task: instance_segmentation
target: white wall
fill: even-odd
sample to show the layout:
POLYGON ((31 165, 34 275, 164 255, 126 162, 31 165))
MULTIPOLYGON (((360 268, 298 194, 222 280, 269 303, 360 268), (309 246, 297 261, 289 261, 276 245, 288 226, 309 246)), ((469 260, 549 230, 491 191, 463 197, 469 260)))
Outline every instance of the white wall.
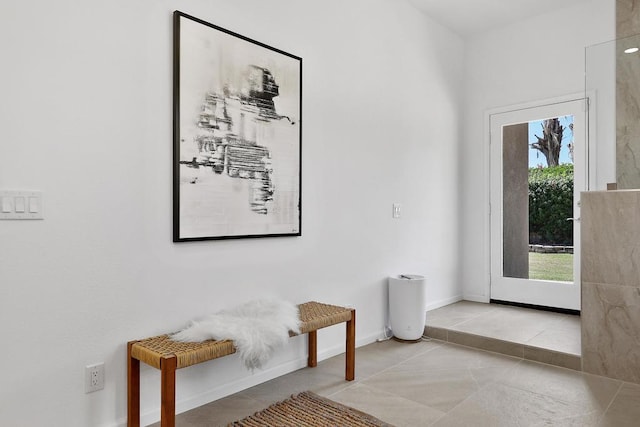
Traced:
MULTIPOLYGON (((462 92, 463 44, 461 39, 416 11, 403 0, 368 0, 305 2, 293 0, 190 0, 88 1, 4 0, 0 5, 0 50, 3 56, 0 74, 0 189, 44 191, 45 220, 0 222, 0 320, 4 334, 0 362, 0 426, 66 425, 83 427, 122 424, 126 415, 125 344, 129 340, 178 329, 190 319, 267 294, 300 302, 311 300, 354 305, 358 311, 357 334, 359 346, 379 337, 386 317, 386 276, 407 272, 427 275, 429 304, 435 306, 460 298, 458 250, 460 99, 462 92), (171 243, 172 63, 172 10, 177 9, 303 57, 303 237, 186 243, 171 243), (84 395, 84 365, 106 362, 105 390, 84 395), (394 202, 403 203, 403 218, 393 221, 390 208, 394 202)), ((305 338, 294 338, 263 371, 248 374, 235 356, 178 372, 178 410, 185 410, 305 365, 305 338)), ((157 420, 159 375, 154 369, 142 369, 142 421, 157 420)), ((319 334, 321 358, 343 351, 344 331, 336 326, 319 334)))
POLYGON ((485 122, 485 113, 491 109, 583 92, 585 88, 585 47, 612 39, 615 35, 615 0, 591 0, 569 8, 560 9, 470 38, 466 44, 465 76, 464 141, 461 150, 462 189, 461 231, 462 280, 465 300, 488 301, 489 296, 488 163, 488 128, 485 122))

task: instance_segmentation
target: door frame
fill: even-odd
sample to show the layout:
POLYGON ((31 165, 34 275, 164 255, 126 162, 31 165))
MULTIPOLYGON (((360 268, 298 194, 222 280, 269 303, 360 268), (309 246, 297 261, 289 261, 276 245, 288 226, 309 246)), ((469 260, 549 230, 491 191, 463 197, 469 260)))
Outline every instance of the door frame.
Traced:
POLYGON ((482 213, 484 226, 482 230, 483 252, 483 263, 484 268, 482 280, 483 286, 482 295, 465 293, 464 300, 489 303, 491 296, 491 219, 490 212, 491 190, 491 175, 490 158, 491 130, 490 119, 491 115, 522 109, 532 108, 538 106, 577 100, 588 100, 586 119, 587 123, 586 135, 587 141, 587 188, 596 188, 595 175, 594 171, 597 171, 597 157, 589 154, 596 153, 592 136, 596 134, 596 120, 592 117, 596 103, 596 95, 594 91, 586 91, 557 97, 493 108, 485 110, 483 120, 483 156, 482 160, 483 166, 483 178, 485 189, 482 213))

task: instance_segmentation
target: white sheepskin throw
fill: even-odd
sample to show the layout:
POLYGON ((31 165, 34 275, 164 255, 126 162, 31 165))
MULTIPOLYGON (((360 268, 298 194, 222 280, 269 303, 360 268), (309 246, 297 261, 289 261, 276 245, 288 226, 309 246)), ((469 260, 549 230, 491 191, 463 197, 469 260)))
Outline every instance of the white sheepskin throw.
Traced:
POLYGON ((297 306, 289 302, 268 299, 253 301, 229 310, 224 310, 201 319, 192 321, 189 326, 171 336, 172 340, 182 342, 199 342, 211 339, 220 340, 232 340, 246 367, 251 370, 262 367, 268 360, 276 349, 284 345, 289 337, 289 330, 300 334, 300 320, 297 306))

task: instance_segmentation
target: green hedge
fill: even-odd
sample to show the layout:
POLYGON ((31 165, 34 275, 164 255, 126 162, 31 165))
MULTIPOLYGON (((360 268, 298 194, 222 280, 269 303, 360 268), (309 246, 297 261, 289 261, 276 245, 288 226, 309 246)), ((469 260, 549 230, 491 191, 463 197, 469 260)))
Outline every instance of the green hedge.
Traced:
POLYGON ((529 229, 530 243, 537 244, 573 245, 573 222, 566 219, 573 217, 573 165, 562 165, 554 167, 529 169, 529 229))

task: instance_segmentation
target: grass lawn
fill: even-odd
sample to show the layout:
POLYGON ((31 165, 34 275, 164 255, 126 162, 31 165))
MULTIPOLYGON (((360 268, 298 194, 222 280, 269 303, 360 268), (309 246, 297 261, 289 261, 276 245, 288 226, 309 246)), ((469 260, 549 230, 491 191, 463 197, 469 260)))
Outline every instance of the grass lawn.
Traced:
POLYGON ((573 282, 573 254, 551 254, 537 253, 529 252, 529 279, 562 281, 573 282))

